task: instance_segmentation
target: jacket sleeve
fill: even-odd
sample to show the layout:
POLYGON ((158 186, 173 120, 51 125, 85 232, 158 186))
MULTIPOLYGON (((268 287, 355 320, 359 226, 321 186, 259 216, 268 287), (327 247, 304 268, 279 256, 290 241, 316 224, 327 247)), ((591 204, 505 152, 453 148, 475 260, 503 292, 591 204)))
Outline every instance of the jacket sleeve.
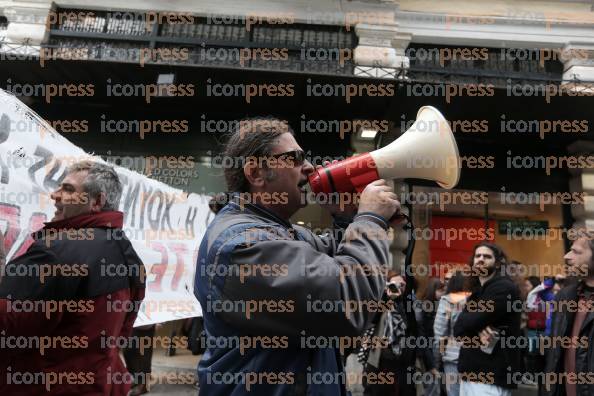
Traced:
POLYGON ((130 289, 130 299, 134 304, 134 309, 127 313, 124 321, 120 335, 124 337, 130 337, 132 333, 134 323, 137 317, 138 311, 143 300, 145 295, 145 288, 139 288, 135 287, 130 289))
POLYGON ((417 348, 417 354, 424 364, 426 370, 430 370, 436 367, 433 357, 432 344, 433 346, 432 340, 429 340, 430 335, 429 329, 428 316, 423 305, 421 300, 416 300, 414 305, 413 305, 415 313, 415 318, 417 322, 418 338, 424 338, 426 342, 422 343, 427 346, 422 348, 417 348))
POLYGON ((307 239, 309 243, 313 245, 315 249, 331 256, 335 256, 340 242, 344 237, 347 227, 355 220, 351 217, 337 215, 333 215, 333 230, 324 230, 325 232, 314 235, 313 233, 306 228, 301 226, 294 226, 295 229, 300 231, 301 235, 307 239))
POLYGON ((464 311, 461 312, 454 326, 454 337, 477 336, 479 332, 488 326, 497 324, 500 320, 508 314, 508 305, 515 300, 519 299, 517 291, 509 282, 500 281, 490 285, 478 300, 472 298, 472 296, 468 299, 464 311))
POLYGON ((8 262, 5 266, 0 278, 0 298, 9 298, 21 300, 50 299, 58 300, 66 290, 76 289, 76 282, 68 282, 71 280, 64 277, 56 276, 50 276, 51 272, 47 270, 51 267, 62 263, 51 249, 46 248, 42 241, 35 241, 24 254, 8 262))
MULTIPOLYGON (((8 299, 0 298, 0 328, 2 331, 2 337, 6 339, 13 337, 38 337, 41 328, 46 335, 58 326, 62 319, 63 313, 58 310, 57 312, 42 312, 36 309, 31 312, 24 312, 20 311, 19 304, 15 307, 9 307, 15 302, 8 299), (15 312, 16 307, 19 311, 15 312)), ((17 348, 0 348, 0 357, 7 356, 17 355, 28 351, 17 348)), ((38 301, 39 305, 44 301, 38 301)))
MULTIPOLYGON (((63 312, 55 307, 54 302, 39 298, 57 291, 62 285, 56 281, 54 277, 42 278, 37 272, 42 264, 52 265, 57 263, 58 259, 49 249, 45 249, 42 243, 34 243, 24 254, 9 262, 5 265, 0 282, 0 327, 5 337, 16 336, 38 336, 41 328, 46 333, 55 328, 62 321, 63 312), (21 302, 26 301, 26 306, 34 308, 25 310, 21 302), (23 267, 27 267, 27 271, 23 271, 23 267)), ((25 352, 18 349, 3 348, 0 352, 4 354, 13 355, 25 352)))
POLYGON ((388 265, 388 236, 386 230, 376 223, 359 217, 347 229, 344 237, 333 254, 325 249, 319 249, 305 241, 269 238, 265 236, 255 243, 236 246, 231 253, 230 265, 240 267, 240 271, 229 271, 220 294, 221 306, 230 306, 234 309, 219 309, 216 313, 225 321, 248 334, 315 335, 358 335, 363 332, 376 312, 383 312, 381 298, 385 284, 383 265, 388 265), (257 271, 255 266, 274 265, 283 270, 274 274, 257 271), (247 272, 241 268, 252 268, 250 276, 237 276, 247 272))
POLYGON ((440 300, 437 311, 434 323, 434 335, 435 339, 434 346, 435 361, 437 366, 441 366, 442 362, 442 356, 441 352, 442 344, 444 347, 447 339, 448 334, 449 322, 447 311, 447 300, 444 295, 440 300))

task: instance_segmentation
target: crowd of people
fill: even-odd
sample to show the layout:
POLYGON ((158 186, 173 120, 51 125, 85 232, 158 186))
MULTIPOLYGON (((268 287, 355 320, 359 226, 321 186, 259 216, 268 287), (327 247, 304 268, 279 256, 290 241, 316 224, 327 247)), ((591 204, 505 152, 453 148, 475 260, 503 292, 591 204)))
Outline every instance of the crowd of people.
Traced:
POLYGON ((586 345, 558 341, 567 336, 592 335, 592 314, 582 309, 577 311, 553 305, 560 297, 586 306, 594 283, 590 237, 583 235, 575 241, 565 259, 570 283, 560 277, 518 279, 515 269, 522 264, 509 260, 502 248, 494 243, 482 242, 475 246, 465 270, 453 270, 443 279, 430 279, 422 295, 416 295, 416 280, 392 269, 383 280, 382 271, 388 263, 386 234, 400 207, 392 189, 382 180, 370 183, 362 192, 358 207, 350 213, 331 205, 326 206, 341 233, 316 235, 288 220, 304 203, 297 198, 313 170, 290 131, 245 130, 237 133, 227 143, 225 155, 235 158, 263 157, 284 158, 294 166, 274 169, 253 165, 240 170, 224 170, 230 190, 243 193, 232 197, 211 223, 199 251, 199 266, 215 263, 229 268, 240 263, 282 262, 301 271, 290 271, 282 278, 256 276, 242 282, 235 276, 219 277, 197 276, 195 291, 203 306, 209 297, 230 303, 252 299, 259 301, 269 297, 296 302, 291 315, 273 315, 262 309, 248 318, 245 312, 204 312, 206 336, 279 334, 297 342, 284 350, 258 347, 249 354, 240 354, 236 348, 208 348, 198 366, 200 388, 209 395, 241 393, 242 381, 212 381, 213 374, 228 371, 239 373, 281 371, 294 373, 293 382, 273 385, 261 380, 255 387, 261 393, 345 395, 348 380, 314 381, 327 373, 344 374, 345 349, 334 345, 309 349, 297 346, 299 336, 312 335, 322 338, 363 337, 357 356, 363 367, 361 382, 367 395, 415 395, 436 396, 441 394, 469 396, 480 395, 508 396, 521 383, 537 382, 544 395, 568 396, 593 394, 591 382, 574 381, 575 375, 587 372, 593 362, 586 345), (349 315, 339 309, 322 312, 310 309, 304 301, 352 302, 387 301, 391 309, 379 312, 363 309, 349 315), (248 203, 245 198, 286 191, 285 204, 279 206, 257 199, 248 203), (365 267, 368 271, 356 271, 355 267, 365 267), (394 381, 377 381, 389 377, 394 381), (355 276, 341 276, 344 272, 355 276))
MULTIPOLYGON (((200 394, 211 396, 246 395, 346 395, 352 378, 345 374, 345 358, 354 352, 363 366, 363 375, 354 379, 364 385, 365 395, 430 396, 508 396, 521 383, 535 379, 542 396, 585 396, 594 394, 594 354, 589 346, 594 338, 594 244, 589 234, 581 234, 564 257, 567 277, 517 279, 512 270, 521 264, 509 260, 500 245, 485 241, 475 245, 466 266, 450 270, 443 279, 429 279, 421 295, 415 277, 389 267, 389 227, 402 220, 396 194, 385 180, 372 181, 362 192, 357 205, 326 205, 338 233, 319 235, 290 222, 290 217, 305 204, 301 197, 313 169, 290 130, 274 128, 279 124, 266 119, 237 130, 227 143, 225 155, 232 158, 272 158, 286 165, 274 168, 259 162, 224 170, 230 193, 225 203, 212 208, 216 213, 199 247, 194 291, 203 309, 204 337, 209 341, 197 369, 200 394), (287 269, 275 274, 262 269, 274 263, 287 269), (263 199, 275 193, 282 193, 282 203, 263 199), (215 271, 200 270, 207 266, 217 267, 215 271)), ((145 289, 138 267, 144 265, 122 232, 123 216, 117 209, 123 188, 114 169, 106 165, 87 161, 70 166, 57 190, 51 195, 56 203, 55 217, 34 235, 34 242, 26 253, 5 264, 0 285, 0 327, 2 334, 0 369, 0 393, 27 395, 50 394, 61 395, 125 395, 146 393, 146 386, 130 377, 129 372, 150 377, 150 355, 142 357, 133 349, 124 350, 125 368, 117 345, 104 345, 105 338, 153 337, 155 326, 132 330, 145 289), (30 343, 15 349, 8 342, 63 338, 84 337, 86 347, 74 348, 61 344, 42 350, 30 343), (87 263, 87 273, 69 277, 56 274, 44 280, 37 276, 44 267, 59 268, 87 263), (45 239, 46 232, 80 230, 93 233, 93 239, 45 239), (101 276, 99 264, 106 261, 134 270, 115 277, 101 276), (83 373, 81 380, 48 384, 63 373, 83 373), (23 373, 40 374, 40 381, 25 383, 23 373), (114 302, 134 307, 128 310, 114 310, 114 302), (48 309, 23 310, 25 304, 48 309), (86 309, 75 309, 84 300, 86 309)), ((0 260, 5 258, 0 237, 0 260)))
MULTIPOLYGON (((419 299, 390 291, 396 285, 405 282, 398 272, 389 271, 386 289, 387 296, 398 301, 411 300, 414 324, 410 319, 405 322, 410 331, 390 333, 390 343, 381 354, 385 358, 377 362, 369 360, 364 346, 359 354, 359 360, 367 370, 371 367, 398 374, 402 370, 423 370, 427 375, 417 377, 423 389, 418 391, 425 396, 454 396, 479 394, 486 390, 465 379, 483 377, 485 384, 494 385, 489 394, 506 394, 506 390, 515 388, 518 384, 537 385, 536 379, 544 373, 545 349, 540 346, 541 338, 549 336, 553 310, 550 305, 565 283, 565 276, 561 274, 541 280, 534 276, 518 280, 511 268, 504 266, 508 259, 500 247, 491 243, 481 243, 476 246, 468 267, 452 268, 442 278, 430 278, 419 299), (502 337, 512 340, 502 344, 506 353, 496 352, 497 343, 502 337), (487 274, 483 277, 468 276, 468 268, 487 274), (408 354, 394 354, 403 349, 408 345, 408 354), (411 335, 417 338, 417 343, 409 343, 411 335), (464 310, 467 303, 477 308, 464 310), (520 374, 511 376, 503 369, 520 374), (478 336, 473 346, 471 336, 478 336), (461 386, 465 386, 465 391, 461 393, 461 386), (482 307, 484 312, 475 312, 482 307)), ((416 395, 415 382, 403 375, 395 376, 401 380, 392 385, 366 384, 365 395, 416 395)), ((406 313, 399 301, 396 310, 390 313, 393 317, 407 318, 406 313)), ((384 322, 380 322, 384 328, 381 332, 374 328, 374 335, 389 333, 384 322)), ((511 262, 517 266, 521 263, 511 262)))

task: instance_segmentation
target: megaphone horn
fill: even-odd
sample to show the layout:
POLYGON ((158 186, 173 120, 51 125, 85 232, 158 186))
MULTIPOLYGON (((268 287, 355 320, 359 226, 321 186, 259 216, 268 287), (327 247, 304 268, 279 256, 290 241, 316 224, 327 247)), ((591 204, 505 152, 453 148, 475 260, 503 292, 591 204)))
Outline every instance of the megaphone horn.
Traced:
POLYGON ((430 106, 424 106, 419 109, 415 123, 402 135, 387 146, 371 152, 349 158, 317 169, 309 177, 309 182, 313 193, 360 192, 370 183, 378 179, 395 179, 412 178, 432 180, 443 188, 448 189, 455 187, 459 180, 460 174, 460 163, 457 145, 449 124, 438 110, 430 106))

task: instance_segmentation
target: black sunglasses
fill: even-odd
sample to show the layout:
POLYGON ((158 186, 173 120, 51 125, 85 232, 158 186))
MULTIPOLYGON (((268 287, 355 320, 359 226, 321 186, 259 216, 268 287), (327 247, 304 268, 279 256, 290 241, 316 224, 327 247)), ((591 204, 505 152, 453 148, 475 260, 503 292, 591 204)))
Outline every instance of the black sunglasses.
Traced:
POLYGON ((274 158, 278 160, 283 166, 287 167, 291 167, 300 166, 304 163, 305 159, 305 152, 301 150, 294 150, 278 154, 270 155, 269 158, 274 158))

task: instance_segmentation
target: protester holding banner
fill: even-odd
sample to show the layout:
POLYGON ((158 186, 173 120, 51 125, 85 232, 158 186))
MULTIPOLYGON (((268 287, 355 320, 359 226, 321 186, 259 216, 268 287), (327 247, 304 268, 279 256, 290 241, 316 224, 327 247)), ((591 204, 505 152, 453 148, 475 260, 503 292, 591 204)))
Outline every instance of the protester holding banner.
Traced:
POLYGON ((111 166, 84 160, 69 167, 57 190, 51 194, 56 208, 54 218, 35 234, 33 243, 24 254, 9 261, 6 265, 0 285, 0 328, 3 334, 0 349, 0 395, 76 394, 81 395, 126 395, 130 387, 127 371, 119 356, 119 342, 129 336, 144 294, 143 264, 122 230, 124 213, 117 211, 122 191, 120 180, 111 166), (107 266, 116 266, 116 271, 106 271, 107 266))
MULTIPOLYGON (((259 119, 242 125, 230 136, 224 155, 238 163, 224 170, 229 190, 236 193, 211 223, 200 246, 196 274, 195 292, 203 308, 205 329, 207 336, 207 349, 197 368, 201 394, 210 396, 244 394, 248 391, 261 395, 318 394, 329 395, 345 394, 345 377, 339 351, 352 337, 360 335, 368 325, 380 303, 385 283, 382 266, 388 263, 388 220, 398 211, 399 203, 391 188, 382 179, 369 184, 361 194, 357 214, 346 229, 344 239, 336 241, 332 236, 319 237, 304 228, 292 225, 288 219, 304 204, 305 186, 313 169, 285 123, 272 119, 259 119)), ((340 207, 327 208, 333 213, 340 213, 340 207)))
MULTIPOLYGON (((122 228, 144 265, 138 270, 147 275, 146 293, 139 310, 134 325, 141 326, 201 316, 201 307, 193 292, 194 273, 197 250, 208 223, 208 196, 196 193, 187 193, 146 176, 156 170, 165 167, 172 156, 136 155, 102 155, 102 158, 90 155, 57 132, 16 97, 0 89, 0 225, 5 238, 5 251, 8 261, 25 253, 33 242, 32 234, 37 231, 54 216, 55 207, 49 195, 57 189, 70 165, 85 160, 111 165, 116 172, 121 184, 119 208, 125 214, 122 228)), ((118 268, 114 266, 107 266, 106 271, 113 272, 118 268)))

